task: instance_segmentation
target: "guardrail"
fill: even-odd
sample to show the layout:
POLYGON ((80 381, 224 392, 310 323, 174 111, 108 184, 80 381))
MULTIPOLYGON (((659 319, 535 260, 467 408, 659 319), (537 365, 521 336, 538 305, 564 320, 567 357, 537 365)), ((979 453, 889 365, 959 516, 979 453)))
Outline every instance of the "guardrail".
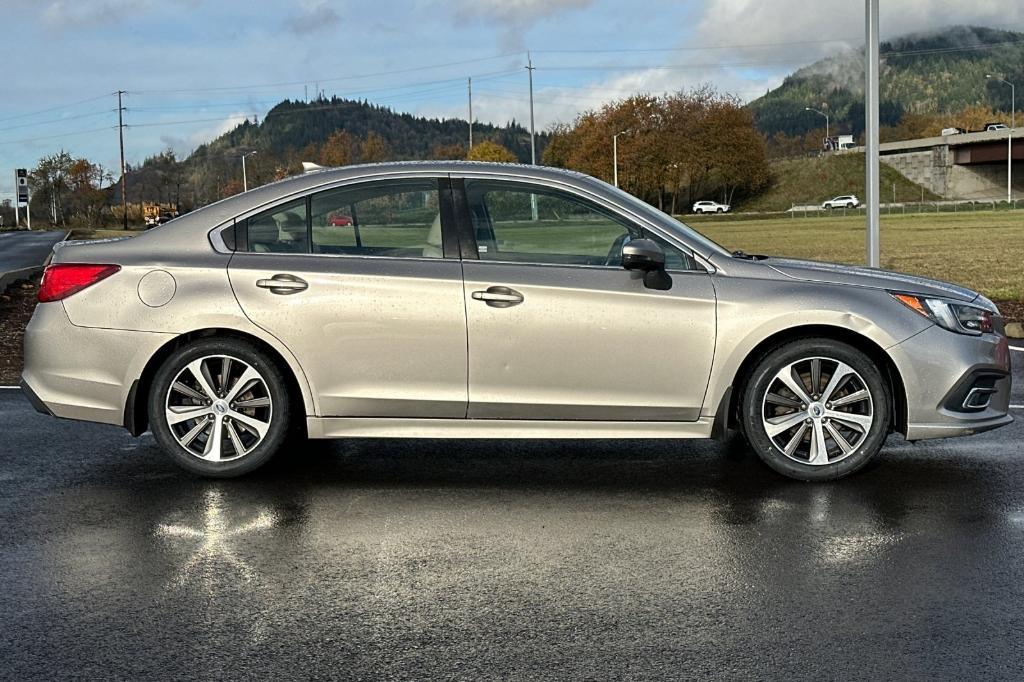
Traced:
MULTIPOLYGON (((937 213, 953 213, 983 211, 1009 211, 1024 208, 1024 200, 1004 201, 950 200, 942 201, 880 203, 880 211, 883 215, 896 214, 937 213)), ((795 205, 781 213, 804 217, 819 217, 825 215, 863 215, 867 208, 862 205, 852 209, 848 208, 825 209, 816 203, 806 205, 795 205)))

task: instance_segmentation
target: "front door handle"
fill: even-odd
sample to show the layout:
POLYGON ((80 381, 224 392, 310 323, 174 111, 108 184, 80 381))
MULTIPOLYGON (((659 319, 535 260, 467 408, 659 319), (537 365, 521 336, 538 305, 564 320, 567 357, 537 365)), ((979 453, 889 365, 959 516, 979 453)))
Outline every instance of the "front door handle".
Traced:
POLYGON ((297 293, 308 288, 308 283, 299 277, 289 274, 276 274, 272 278, 266 279, 259 279, 256 283, 257 287, 268 289, 274 294, 285 295, 297 293))
POLYGON ((492 286, 483 291, 474 291, 471 295, 473 299, 483 301, 489 306, 499 308, 505 308, 520 304, 524 301, 524 296, 519 292, 504 286, 492 286))

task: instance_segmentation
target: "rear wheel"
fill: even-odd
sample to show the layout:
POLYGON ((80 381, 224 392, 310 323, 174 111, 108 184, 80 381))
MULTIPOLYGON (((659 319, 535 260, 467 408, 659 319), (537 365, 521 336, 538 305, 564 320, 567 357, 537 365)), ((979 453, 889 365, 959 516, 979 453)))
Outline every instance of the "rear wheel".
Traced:
POLYGON ((155 376, 149 400, 149 413, 155 439, 178 465, 194 473, 215 477, 238 476, 258 468, 272 457, 288 435, 289 415, 288 395, 284 379, 277 367, 264 353, 248 342, 235 339, 205 339, 178 349, 165 361, 155 376))
POLYGON ((845 476, 859 469, 878 453, 888 433, 891 398, 881 372, 869 357, 852 346, 831 339, 811 338, 788 343, 769 353, 756 366, 744 393, 742 405, 743 428, 748 440, 763 461, 781 474, 802 480, 831 480, 845 476))

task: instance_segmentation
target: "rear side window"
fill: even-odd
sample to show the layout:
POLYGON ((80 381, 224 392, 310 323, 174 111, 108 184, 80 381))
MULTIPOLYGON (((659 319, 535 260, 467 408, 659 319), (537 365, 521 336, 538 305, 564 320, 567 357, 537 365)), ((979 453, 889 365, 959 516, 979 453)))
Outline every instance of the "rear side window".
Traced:
POLYGON ((274 253, 308 253, 307 208, 304 198, 268 210, 250 217, 243 222, 246 233, 247 251, 274 253))
POLYGON ((443 248, 438 185, 436 180, 411 179, 367 183, 319 192, 272 208, 236 222, 235 229, 224 234, 225 242, 230 249, 258 253, 302 253, 396 257, 443 258, 443 248))
POLYGON ((443 258, 442 235, 437 182, 433 180, 404 180, 345 187, 314 194, 311 200, 312 232, 313 253, 398 257, 443 258))

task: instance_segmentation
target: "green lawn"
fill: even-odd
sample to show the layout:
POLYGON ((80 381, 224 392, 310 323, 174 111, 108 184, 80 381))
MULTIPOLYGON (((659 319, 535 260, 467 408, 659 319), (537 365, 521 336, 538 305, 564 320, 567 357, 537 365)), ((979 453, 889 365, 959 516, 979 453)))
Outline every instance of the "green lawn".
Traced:
MULTIPOLYGON (((1024 300, 1024 211, 981 211, 974 213, 949 214, 881 215, 881 265, 885 268, 955 282, 977 290, 996 300, 1024 300)), ((718 219, 700 222, 695 228, 730 249, 762 254, 857 264, 865 263, 865 220, 863 216, 794 217, 753 220, 718 219)))

